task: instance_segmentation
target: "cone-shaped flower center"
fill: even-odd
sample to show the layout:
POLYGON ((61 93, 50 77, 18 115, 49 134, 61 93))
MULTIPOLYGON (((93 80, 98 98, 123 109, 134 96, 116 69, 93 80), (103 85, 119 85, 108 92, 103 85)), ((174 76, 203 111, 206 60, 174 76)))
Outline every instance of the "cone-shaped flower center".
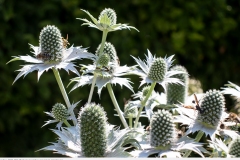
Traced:
POLYGON ((98 59, 98 65, 103 66, 108 66, 108 64, 110 60, 110 58, 108 54, 105 53, 101 55, 98 59))
POLYGON ((184 84, 185 85, 173 84, 169 83, 167 86, 167 104, 176 104, 180 102, 184 104, 187 96, 188 88, 188 80, 189 82, 187 71, 185 67, 178 65, 177 65, 173 67, 172 66, 171 71, 181 71, 185 73, 177 74, 172 76, 173 78, 177 78, 181 80, 184 84))
POLYGON ((64 45, 63 47, 63 42, 60 31, 57 27, 49 25, 48 25, 41 30, 39 40, 40 52, 37 56, 37 58, 43 60, 44 62, 47 61, 57 61, 55 62, 61 61, 62 57, 64 56, 62 56, 64 45))
POLYGON ((62 121, 66 120, 68 116, 69 116, 68 111, 64 105, 60 103, 58 103, 54 105, 52 109, 52 113, 54 117, 57 121, 62 121))
POLYGON ((117 17, 115 11, 113 9, 107 8, 108 9, 104 9, 100 14, 99 17, 99 21, 104 24, 109 25, 115 25, 117 20, 117 17), (105 16, 107 16, 108 20, 107 21, 105 16), (111 21, 108 21, 109 20, 111 21))
POLYGON ((240 139, 238 138, 234 140, 229 144, 229 154, 234 155, 236 157, 240 157, 240 139))
POLYGON ((201 98, 200 104, 201 112, 200 110, 197 119, 205 123, 211 127, 216 128, 218 125, 220 121, 222 114, 224 110, 225 104, 225 100, 223 96, 220 91, 214 90, 210 90, 206 92, 202 99, 201 98))
POLYGON ((80 131, 80 135, 82 151, 85 157, 103 157, 106 150, 107 144, 107 135, 106 131, 107 121, 106 115, 102 107, 93 103, 89 104, 87 104, 81 111, 79 115, 79 121, 81 130, 80 131))
POLYGON ((154 113, 154 114, 151 120, 150 125, 151 130, 150 131, 150 145, 154 147, 163 147, 170 146, 170 145, 173 140, 175 135, 173 119, 172 115, 168 111, 162 110, 158 110, 158 112, 154 113))
POLYGON ((164 59, 162 58, 158 58, 154 60, 149 70, 148 76, 151 80, 156 81, 163 81, 164 78, 167 71, 166 63, 164 59))
MULTIPOLYGON (((103 52, 104 55, 105 53, 109 55, 108 56, 110 57, 110 62, 117 62, 117 58, 118 59, 116 51, 114 46, 109 42, 105 42, 103 52)), ((100 53, 99 54, 100 50, 100 45, 99 45, 96 51, 96 55, 99 56, 101 55, 99 55, 100 53)))

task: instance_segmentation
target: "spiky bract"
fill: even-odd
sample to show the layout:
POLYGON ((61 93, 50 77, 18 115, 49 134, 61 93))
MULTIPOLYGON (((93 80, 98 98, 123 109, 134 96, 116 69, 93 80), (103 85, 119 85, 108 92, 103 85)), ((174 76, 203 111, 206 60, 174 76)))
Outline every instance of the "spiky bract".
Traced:
POLYGON ((103 157, 107 147, 107 135, 106 131, 107 123, 106 113, 105 112, 101 106, 93 103, 89 104, 86 104, 82 109, 79 114, 79 121, 81 130, 80 131, 80 136, 82 151, 85 157, 103 157))
POLYGON ((176 104, 180 102, 184 104, 187 96, 188 88, 188 74, 186 68, 182 66, 178 65, 177 65, 173 67, 169 70, 176 71, 181 71, 185 73, 183 73, 174 75, 173 78, 177 78, 181 80, 184 84, 185 85, 173 84, 169 83, 167 86, 167 104, 176 104))
POLYGON ((40 51, 38 56, 37 57, 42 60, 45 61, 54 61, 58 62, 62 60, 63 54, 62 56, 63 50, 63 44, 62 37, 60 31, 57 27, 50 25, 48 25, 42 29, 40 33, 39 40, 40 51))
POLYGON ((225 108, 225 99, 221 92, 217 90, 213 89, 215 90, 210 90, 205 93, 200 102, 201 113, 200 110, 197 119, 209 126, 215 128, 217 127, 219 123, 223 112, 225 108))
POLYGON ((150 131, 150 145, 154 147, 162 147, 164 148, 170 146, 171 142, 173 142, 173 141, 175 137, 175 131, 174 127, 173 118, 170 112, 166 110, 158 110, 158 112, 154 113, 154 114, 151 120, 150 125, 151 130, 150 131))

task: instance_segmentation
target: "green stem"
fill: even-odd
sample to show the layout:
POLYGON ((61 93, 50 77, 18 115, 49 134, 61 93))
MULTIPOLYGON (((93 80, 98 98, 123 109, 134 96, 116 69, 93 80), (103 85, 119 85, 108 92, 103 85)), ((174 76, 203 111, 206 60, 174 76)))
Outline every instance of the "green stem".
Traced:
POLYGON ((154 83, 152 83, 148 93, 141 103, 141 106, 138 112, 138 114, 134 123, 134 128, 136 128, 137 127, 141 112, 142 112, 143 108, 145 105, 147 101, 152 93, 153 89, 154 90, 156 83, 155 81, 154 83))
MULTIPOLYGON (((90 91, 88 99, 88 105, 91 101, 92 97, 96 81, 97 77, 97 75, 98 74, 94 73, 93 81, 92 82, 90 91)), ((108 31, 106 31, 104 30, 103 32, 101 44, 100 48, 100 52, 99 57, 102 53, 104 48, 104 46, 106 39, 108 31)))
POLYGON ((132 117, 130 115, 129 120, 129 128, 132 128, 132 117))
MULTIPOLYGON (((71 106, 69 99, 63 84, 61 78, 57 69, 53 67, 52 69, 58 84, 64 99, 66 104, 69 109, 71 106)), ((69 114, 74 115, 73 111, 72 113, 69 114)), ((74 124, 75 126, 75 123, 73 120, 74 124)))
POLYGON ((67 120, 62 121, 64 122, 64 123, 67 127, 71 127, 71 126, 68 122, 67 120))
MULTIPOLYGON (((195 139, 196 143, 197 141, 198 143, 204 134, 204 132, 200 130, 197 135, 195 139)), ((193 151, 189 150, 184 154, 183 158, 184 157, 188 157, 191 153, 193 151)))
POLYGON ((128 126, 128 125, 123 115, 122 111, 121 111, 119 106, 116 100, 114 93, 112 89, 111 84, 108 83, 107 86, 108 91, 114 106, 123 124, 126 129, 128 126))

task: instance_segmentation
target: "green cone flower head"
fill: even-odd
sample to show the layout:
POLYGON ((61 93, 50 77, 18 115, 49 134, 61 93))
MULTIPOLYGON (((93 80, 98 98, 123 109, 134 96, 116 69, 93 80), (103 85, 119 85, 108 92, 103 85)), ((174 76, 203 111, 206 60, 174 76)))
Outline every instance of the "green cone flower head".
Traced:
POLYGON ((53 61, 57 62, 61 61, 62 57, 63 57, 62 55, 64 47, 63 46, 63 42, 62 37, 60 31, 57 27, 50 25, 48 25, 41 30, 39 40, 40 52, 37 56, 38 59, 42 59, 44 62, 47 61, 53 61))
MULTIPOLYGON (((115 47, 109 42, 105 42, 103 52, 103 54, 107 54, 110 58, 110 62, 117 62, 118 59, 115 47)), ((99 45, 96 51, 96 55, 99 56, 101 55, 99 55, 100 53, 100 49, 101 45, 99 45)))
POLYGON ((184 104, 187 96, 188 90, 188 83, 189 79, 186 68, 182 66, 178 65, 177 65, 173 67, 169 70, 177 71, 181 71, 186 73, 178 74, 177 74, 171 77, 176 78, 177 78, 181 80, 184 84, 185 85, 173 84, 169 83, 167 86, 167 104, 176 104, 180 102, 184 104))
POLYGON ((106 114, 102 107, 93 103, 89 104, 86 104, 82 109, 79 114, 79 121, 81 130, 80 131, 80 136, 82 151, 85 157, 103 157, 106 150, 107 144, 107 132, 106 134, 107 121, 106 114))
POLYGON ((109 26, 114 25, 115 25, 117 20, 117 18, 116 14, 114 10, 109 8, 104 9, 100 14, 99 17, 99 22, 106 25, 111 25, 109 26))
POLYGON ((153 62, 149 70, 148 76, 151 80, 156 81, 162 81, 164 78, 167 71, 166 63, 164 59, 160 57, 161 58, 156 58, 153 62))
POLYGON ((101 55, 98 59, 98 65, 103 66, 108 66, 108 64, 110 60, 110 58, 108 54, 105 53, 101 55))
POLYGON ((53 106, 52 111, 52 113, 54 117, 57 121, 62 121, 66 120, 69 115, 67 108, 62 104, 61 103, 57 103, 53 106))
POLYGON ((198 114, 199 112, 197 119, 204 123, 205 124, 210 127, 215 128, 218 126, 221 119, 222 114, 225 108, 225 101, 224 97, 220 91, 213 89, 215 90, 210 90, 206 92, 204 96, 202 98, 199 105, 202 111, 202 114, 199 110, 198 114))
POLYGON ((235 156, 236 157, 240 157, 240 138, 238 138, 234 140, 229 144, 229 154, 235 156))
POLYGON ((151 130, 150 131, 150 145, 154 147, 161 147, 167 149, 169 149, 168 148, 175 138, 175 127, 173 122, 173 118, 170 112, 165 110, 158 110, 158 112, 154 113, 154 114, 151 120, 150 125, 151 130))
POLYGON ((138 113, 138 111, 137 107, 132 107, 135 105, 130 102, 129 101, 126 105, 125 103, 124 110, 124 116, 127 118, 131 117, 132 118, 136 118, 138 113))

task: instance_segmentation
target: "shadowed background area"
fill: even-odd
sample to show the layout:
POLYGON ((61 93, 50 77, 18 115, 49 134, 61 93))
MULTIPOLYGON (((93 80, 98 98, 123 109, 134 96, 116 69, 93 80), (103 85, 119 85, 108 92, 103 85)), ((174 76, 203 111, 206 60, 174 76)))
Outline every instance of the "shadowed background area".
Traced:
MULTIPOLYGON (((45 72, 37 83, 37 72, 30 73, 24 79, 20 78, 13 86, 12 83, 19 72, 15 72, 25 63, 22 61, 6 64, 12 56, 32 54, 28 43, 38 46, 40 30, 47 25, 55 25, 60 29, 63 37, 68 34, 69 43, 78 46, 88 47, 88 51, 94 53, 101 41, 102 33, 98 30, 80 25, 83 23, 75 18, 84 18, 91 19, 81 9, 88 10, 94 17, 98 17, 100 12, 105 8, 113 8, 117 14, 117 23, 126 23, 137 28, 141 32, 125 30, 109 33, 107 38, 116 48, 121 64, 130 66, 136 64, 130 55, 144 59, 148 49, 157 56, 175 55, 175 63, 185 66, 191 76, 201 81, 204 92, 210 89, 219 89, 229 81, 240 84, 239 70, 240 48, 239 42, 240 2, 234 0, 202 1, 195 0, 191 1, 180 0, 152 1, 147 0, 117 1, 110 0, 100 1, 66 0, 45 0, 37 1, 23 0, 19 1, 9 0, 0 0, 0 78, 0 157, 42 157, 61 156, 45 151, 34 152, 57 140, 55 134, 51 132, 50 128, 54 128, 56 124, 40 127, 49 119, 44 112, 50 110, 55 103, 65 104, 52 71, 45 72)), ((100 99, 95 89, 93 101, 102 105, 106 110, 109 122, 116 125, 121 125, 119 118, 113 116, 115 112, 106 89, 104 87, 100 99)), ((79 109, 86 103, 91 86, 85 86, 70 93, 69 98, 71 103, 82 100, 75 111, 77 115, 79 109)), ((114 91, 121 107, 123 110, 124 98, 129 99, 132 93, 129 89, 113 86, 114 91)), ((65 87, 69 83, 69 79, 73 78, 77 75, 60 70, 60 73, 65 87)), ((138 89, 140 78, 136 76, 129 76, 132 80, 135 93, 138 89)), ((91 61, 83 60, 76 63, 91 63, 91 61)), ((229 110, 233 101, 227 100, 229 110)), ((148 124, 145 118, 141 118, 144 124, 148 124)), ((156 90, 160 91, 163 89, 157 86, 156 90)), ((72 86, 66 89, 68 93, 72 86)))

